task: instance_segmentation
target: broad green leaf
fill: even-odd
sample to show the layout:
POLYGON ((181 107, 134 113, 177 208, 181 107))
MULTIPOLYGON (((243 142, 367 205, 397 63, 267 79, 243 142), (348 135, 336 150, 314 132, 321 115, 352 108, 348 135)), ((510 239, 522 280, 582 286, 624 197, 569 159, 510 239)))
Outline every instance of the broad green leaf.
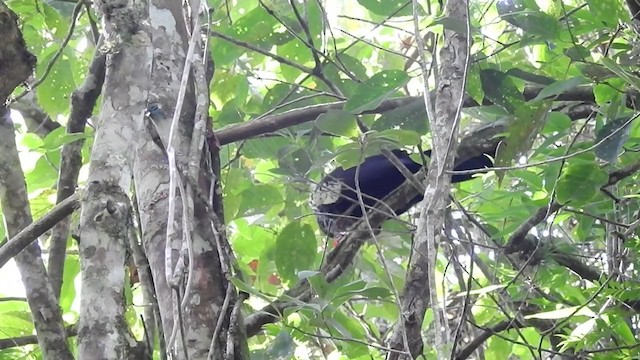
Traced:
POLYGON ((555 81, 554 79, 534 73, 522 69, 516 68, 512 68, 505 73, 510 76, 516 77, 531 83, 535 83, 543 85, 552 85, 555 81))
POLYGON ((546 39, 553 39, 557 37, 560 30, 560 26, 557 20, 553 17, 545 13, 540 11, 535 1, 527 0, 498 0, 496 3, 496 8, 502 19, 524 30, 527 34, 538 35, 546 39))
POLYGON ((222 127, 226 125, 242 122, 244 119, 244 114, 236 104, 235 100, 231 100, 225 104, 221 112, 215 118, 217 126, 222 127))
POLYGON ((355 117, 353 114, 340 110, 331 110, 326 113, 322 114, 317 118, 315 123, 318 128, 324 132, 335 135, 349 138, 357 136, 359 132, 355 117))
MULTIPOLYGON (((298 39, 295 39, 287 43, 277 47, 277 54, 295 64, 313 67, 313 57, 308 47, 298 39)), ((284 72, 283 75, 287 74, 291 75, 284 77, 290 81, 294 82, 298 73, 299 75, 299 70, 295 69, 294 71, 284 72)), ((290 68, 286 64, 280 68, 290 68)))
POLYGON ((587 61, 587 60, 591 55, 590 51, 586 48, 580 45, 576 45, 571 47, 564 50, 564 54, 574 61, 587 61))
MULTIPOLYGON (((509 132, 505 141, 506 145, 500 148, 496 157, 495 165, 501 167, 510 165, 511 161, 521 154, 531 149, 532 144, 543 127, 546 120, 546 114, 549 110, 552 104, 550 100, 545 101, 531 102, 522 105, 515 110, 515 115, 514 120, 509 126, 509 132)), ((504 176, 504 172, 500 171, 497 173, 500 180, 504 176)))
POLYGON ((2 325, 0 329, 2 332, 2 338, 6 338, 22 336, 25 334, 30 334, 35 330, 31 318, 30 311, 28 309, 21 311, 17 310, 13 311, 0 311, 0 322, 2 325))
POLYGON ((599 84, 595 85, 593 90, 595 98, 597 104, 604 105, 610 103, 618 102, 622 101, 621 96, 619 89, 626 86, 624 80, 617 78, 611 78, 606 81, 606 84, 599 84))
POLYGON ((610 59, 606 58, 601 59, 603 65, 613 72, 621 78, 625 80, 630 85, 634 87, 636 91, 640 91, 640 79, 634 74, 630 71, 624 68, 610 59))
POLYGON ((375 138, 391 141, 402 146, 414 146, 420 143, 420 136, 417 132, 408 130, 396 129, 391 129, 387 130, 384 130, 375 135, 375 138))
MULTIPOLYGON (((60 114, 67 114, 70 104, 70 94, 76 87, 73 75, 73 63, 71 59, 74 59, 73 52, 67 48, 63 51, 63 55, 59 57, 50 70, 47 77, 44 82, 37 87, 36 91, 39 103, 48 114, 53 117, 60 114)), ((45 69, 48 63, 52 61, 55 51, 51 51, 45 58, 39 58, 36 73, 39 78, 43 77, 45 69)), ((52 47, 52 50, 56 47, 52 47)))
POLYGON ((595 142, 601 144, 594 150, 597 157, 608 162, 613 163, 616 161, 623 148, 623 146, 628 139, 631 126, 631 119, 627 117, 622 117, 609 122, 602 127, 597 133, 595 142))
POLYGON ((263 350, 255 350, 251 352, 251 360, 287 360, 292 359, 295 353, 296 345, 291 336, 287 331, 281 331, 269 344, 267 348, 263 350))
POLYGON ((635 344, 635 333, 630 327, 627 321, 623 317, 618 314, 611 314, 609 319, 607 319, 607 324, 611 326, 614 333, 622 339, 628 344, 635 344))
MULTIPOLYGON (((334 312, 329 320, 328 318, 328 323, 330 324, 337 330, 341 337, 361 340, 365 339, 365 332, 362 324, 355 318, 346 315, 340 311, 334 312)), ((360 343, 349 343, 344 349, 349 358, 353 358, 367 354, 368 350, 366 346, 360 343)))
POLYGON ((264 184, 255 184, 241 193, 242 200, 239 209, 239 215, 244 216, 262 214, 272 209, 282 209, 282 195, 279 189, 275 186, 264 184))
POLYGON ((230 280, 234 287, 240 291, 245 292, 252 295, 259 297, 257 298, 262 298, 268 300, 272 300, 267 298, 267 297, 252 286, 239 279, 239 278, 235 276, 231 276, 230 280))
POLYGON ((79 140, 83 140, 89 137, 91 133, 87 134, 83 133, 74 133, 70 134, 66 132, 66 128, 62 127, 59 127, 48 134, 45 138, 42 145, 43 150, 51 151, 60 149, 64 145, 79 140))
POLYGON ((335 161, 342 167, 346 169, 353 167, 359 164, 366 157, 361 146, 356 143, 350 143, 340 147, 336 152, 335 161))
POLYGON ((587 79, 580 77, 574 77, 569 79, 561 81, 558 81, 543 88, 533 101, 536 101, 548 98, 557 96, 569 91, 580 85, 587 84, 587 79))
POLYGON ((26 174, 26 179, 28 190, 31 192, 41 189, 49 188, 53 187, 57 180, 58 175, 59 157, 59 152, 50 152, 40 156, 36 163, 36 165, 34 169, 26 174))
POLYGON ((577 162, 569 165, 558 181, 556 190, 558 202, 562 204, 570 202, 572 206, 579 206, 588 202, 599 192, 600 187, 604 185, 608 180, 608 175, 594 163, 577 162))
MULTIPOLYGON (((408 16, 413 15, 411 2, 404 0, 358 0, 358 3, 375 14, 386 17, 395 16, 408 16)), ((424 11, 419 4, 419 15, 424 15, 424 11)))
POLYGON ((616 74, 605 67, 599 64, 593 63, 580 63, 576 64, 576 68, 586 77, 595 81, 600 82, 612 77, 616 74))
MULTIPOLYGON (((340 54, 338 58, 332 60, 324 66, 323 71, 328 80, 337 86, 345 97, 351 97, 355 92, 360 82, 366 80, 368 77, 366 73, 367 69, 362 64, 359 60, 345 54, 340 54), (350 75, 345 74, 346 70, 350 75), (350 78, 355 76, 355 79, 350 78)), ((334 99, 328 99, 329 102, 336 100, 334 99)))
POLYGON ((417 98, 409 103, 386 112, 379 118, 374 123, 371 129, 380 131, 390 129, 395 129, 412 130, 419 134, 426 134, 429 130, 429 123, 423 99, 421 98, 417 98))
POLYGON ((507 337, 507 339, 495 336, 493 336, 488 339, 487 344, 487 348, 484 353, 485 357, 489 359, 501 359, 506 355, 511 354, 513 344, 507 337))
POLYGON ((46 24, 50 31, 59 39, 63 39, 68 32, 68 22, 66 19, 62 18, 58 11, 45 2, 46 3, 39 4, 40 8, 43 12, 43 16, 46 24))
POLYGON ((20 145, 24 146, 31 150, 36 150, 40 148, 44 143, 44 141, 37 135, 33 133, 27 133, 23 135, 22 134, 20 141, 20 145))
POLYGON ((278 166, 283 170, 292 175, 301 174, 305 174, 311 167, 313 165, 312 160, 309 156, 309 152, 305 149, 301 149, 296 146, 288 146, 282 149, 281 154, 278 159, 278 166))
POLYGON ((551 135, 555 132, 564 132, 570 129, 572 122, 570 117, 564 113, 556 111, 551 111, 546 114, 546 121, 542 131, 545 134, 551 134, 551 135))
POLYGON ((308 225, 296 221, 289 224, 279 233, 276 241, 275 260, 278 271, 281 276, 289 281, 297 281, 297 272, 311 269, 315 261, 317 244, 313 229, 308 225))
MULTIPOLYGON (((227 35, 236 39, 251 43, 254 46, 269 51, 276 42, 282 43, 282 36, 275 36, 276 33, 281 33, 279 27, 281 25, 274 17, 269 15, 259 6, 244 12, 242 17, 236 19, 231 27, 214 28, 214 30, 222 32, 227 35)), ((249 51, 243 47, 240 47, 223 40, 216 40, 216 45, 211 47, 213 56, 216 66, 223 66, 238 60, 244 54, 249 51)), ((251 51, 252 58, 255 60, 262 56, 251 51)), ((287 35, 284 39, 290 39, 287 35)), ((238 7, 243 7, 241 3, 238 7)))
POLYGON ((244 219, 239 219, 234 222, 234 227, 238 230, 233 232, 233 236, 231 239, 234 251, 239 254, 243 254, 243 258, 249 259, 255 259, 259 258, 264 249, 275 243, 275 236, 273 232, 260 226, 253 226, 249 225, 248 221, 244 219))
POLYGON ((485 69, 480 72, 480 76, 485 97, 497 105, 502 106, 509 114, 515 114, 517 109, 521 107, 525 102, 524 98, 510 77, 501 71, 493 69, 485 69))
POLYGON ((599 19, 603 23, 610 27, 611 29, 615 29, 621 21, 625 22, 629 20, 619 18, 623 10, 626 14, 626 10, 620 8, 618 2, 612 1, 590 0, 585 1, 589 5, 589 9, 595 17, 599 19))
MULTIPOLYGON (((316 275, 306 278, 309 282, 311 286, 316 293, 319 298, 325 300, 328 296, 332 289, 332 284, 329 284, 323 275, 320 273, 316 275)), ((298 273, 298 278, 309 275, 313 271, 302 271, 298 273), (300 273, 304 273, 301 276, 300 273)))
POLYGON ((345 102, 344 110, 353 114, 359 114, 365 111, 375 109, 385 100, 394 94, 411 79, 406 72, 398 70, 386 70, 378 73, 358 86, 354 94, 345 102))

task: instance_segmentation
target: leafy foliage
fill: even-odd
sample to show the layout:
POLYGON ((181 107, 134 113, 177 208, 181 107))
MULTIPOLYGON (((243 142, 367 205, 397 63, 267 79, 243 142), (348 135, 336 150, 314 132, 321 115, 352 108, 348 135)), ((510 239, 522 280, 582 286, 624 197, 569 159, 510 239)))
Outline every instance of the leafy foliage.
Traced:
MULTIPOLYGON (((640 127, 635 119, 640 79, 637 70, 638 42, 624 0, 554 1, 502 0, 470 2, 471 45, 466 92, 478 105, 466 107, 461 124, 465 130, 500 119, 510 124, 495 161, 510 169, 482 176, 458 186, 438 258, 439 291, 453 332, 458 332, 458 352, 486 330, 497 332, 481 344, 485 358, 536 359, 556 351, 610 360, 640 357, 637 335, 639 290, 638 176, 633 170, 608 187, 611 174, 639 163, 640 127), (560 211, 547 213, 529 232, 538 242, 517 254, 505 254, 502 248, 533 215, 555 203, 562 205, 560 211)), ((404 286, 416 215, 385 222, 384 230, 362 249, 352 266, 337 280, 329 282, 317 271, 336 242, 322 237, 308 204, 309 191, 328 169, 353 166, 384 148, 401 147, 418 152, 417 145, 430 148, 430 133, 421 90, 421 69, 417 66, 411 4, 405 1, 295 2, 296 11, 285 1, 240 1, 230 8, 227 1, 210 0, 212 31, 210 52, 216 66, 210 88, 213 128, 220 133, 240 123, 338 101, 344 104, 289 127, 226 145, 221 151, 223 193, 227 229, 243 279, 233 278, 234 285, 252 295, 244 311, 250 315, 300 281, 308 281, 317 296, 285 310, 282 321, 265 326, 265 332, 248 340, 254 359, 323 358, 383 358, 385 345, 399 317, 398 294, 404 286), (400 98, 406 100, 379 113, 376 109, 400 98)), ((62 43, 71 26, 71 7, 65 2, 8 1, 10 7, 20 15, 26 42, 38 59, 36 78, 47 77, 35 90, 37 105, 52 119, 66 125, 72 91, 81 83, 96 45, 90 35, 88 14, 81 16, 68 44, 62 43), (63 56, 50 63, 58 50, 63 56)), ((42 137, 21 128, 18 137, 35 218, 52 208, 62 144, 94 134, 67 136, 62 127, 42 137)), ((25 302, 0 300, 0 339, 21 336, 34 332, 25 302)), ((60 304, 69 322, 76 322, 78 292, 74 282, 80 270, 74 242, 70 240, 60 304)), ((430 8, 419 7, 420 26, 439 36, 444 28, 466 30, 466 25, 444 17, 437 1, 430 8)), ((134 285, 129 294, 128 320, 136 335, 142 334, 140 292, 134 285)), ((29 355, 36 346, 0 350, 0 359, 29 355)), ((425 336, 432 336, 432 330, 429 314, 424 322, 425 336)), ((433 349, 425 346, 426 359, 433 349)))

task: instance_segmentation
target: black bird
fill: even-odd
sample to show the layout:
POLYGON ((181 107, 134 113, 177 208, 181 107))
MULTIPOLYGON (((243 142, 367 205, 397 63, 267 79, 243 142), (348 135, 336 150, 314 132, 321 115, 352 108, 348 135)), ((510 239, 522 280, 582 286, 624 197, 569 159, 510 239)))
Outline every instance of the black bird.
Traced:
MULTIPOLYGON (((345 170, 341 167, 334 170, 323 178, 313 192, 311 198, 311 205, 317 218, 320 229, 331 237, 344 232, 363 216, 356 191, 356 166, 345 170)), ((358 183, 366 210, 379 202, 405 182, 406 178, 401 173, 383 154, 367 157, 360 166, 358 183)), ((478 156, 456 164, 454 170, 461 171, 488 168, 493 166, 492 153, 478 156)), ((406 152, 398 149, 392 151, 396 156, 412 173, 417 173, 423 166, 414 162, 406 152)), ((397 215, 404 213, 423 199, 423 194, 418 194, 404 206, 399 209, 394 209, 397 215)), ((472 179, 473 175, 453 175, 452 184, 472 179)), ((425 154, 429 157, 431 153, 429 149, 425 154)))

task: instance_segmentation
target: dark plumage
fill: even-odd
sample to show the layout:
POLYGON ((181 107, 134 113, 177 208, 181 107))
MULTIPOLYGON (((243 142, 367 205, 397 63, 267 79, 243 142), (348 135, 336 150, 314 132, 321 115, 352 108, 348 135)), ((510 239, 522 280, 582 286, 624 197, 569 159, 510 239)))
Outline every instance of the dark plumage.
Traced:
MULTIPOLYGON (((324 177, 314 191, 311 197, 311 205, 316 215, 320 229, 328 235, 333 236, 345 231, 363 215, 358 202, 355 179, 356 173, 356 166, 345 170, 340 167, 324 177)), ((373 206, 404 183, 406 179, 394 165, 383 155, 377 155, 366 158, 360 165, 359 174, 359 187, 362 193, 363 201, 367 208, 373 206)), ((493 163, 490 157, 486 155, 481 155, 456 164, 454 170, 458 171, 479 169, 492 167, 493 163)), ((398 158, 412 173, 417 173, 423 166, 413 161, 407 153, 401 150, 392 150, 398 158)), ((394 211, 399 215, 408 210, 423 199, 423 194, 418 194, 403 207, 394 211)), ((470 180, 473 175, 454 175, 451 181, 455 183, 470 180)), ((430 156, 430 151, 425 151, 426 156, 430 156)))

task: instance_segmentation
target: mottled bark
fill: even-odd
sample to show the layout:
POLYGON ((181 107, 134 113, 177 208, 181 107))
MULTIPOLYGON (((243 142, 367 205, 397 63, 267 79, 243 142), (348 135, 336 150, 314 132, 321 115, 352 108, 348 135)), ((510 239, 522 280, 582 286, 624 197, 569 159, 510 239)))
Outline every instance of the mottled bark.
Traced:
POLYGON ((131 215, 129 195, 132 174, 131 169, 139 124, 145 113, 152 56, 151 43, 148 34, 143 31, 143 19, 147 18, 144 3, 135 2, 124 7, 120 4, 101 3, 104 17, 109 20, 105 23, 108 34, 105 41, 112 42, 113 52, 108 53, 103 102, 96 128, 96 134, 91 156, 88 182, 82 203, 79 244, 82 275, 81 304, 78 340, 80 359, 128 359, 135 344, 124 317, 125 305, 124 293, 125 277, 125 260, 131 215))
MULTIPOLYGON (((443 46, 439 54, 440 67, 436 81, 435 116, 430 118, 430 127, 432 131, 433 147, 431 162, 428 169, 424 199, 417 228, 417 235, 412 248, 412 252, 401 302, 401 323, 395 330, 389 344, 391 348, 399 350, 408 350, 411 354, 390 353, 389 359, 409 359, 418 357, 423 353, 422 325, 427 307, 431 306, 434 314, 433 326, 435 335, 434 347, 438 358, 449 358, 450 348, 447 319, 436 294, 435 269, 437 257, 436 247, 441 236, 441 231, 444 225, 445 208, 450 190, 450 176, 446 172, 452 170, 459 142, 458 135, 458 121, 464 100, 464 89, 468 60, 467 42, 469 34, 445 29, 443 46)), ((446 2, 445 11, 448 17, 459 20, 463 24, 468 24, 466 0, 451 0, 446 2)), ((421 63, 423 73, 427 73, 426 65, 421 63)))
MULTIPOLYGON (((14 125, 10 116, 10 110, 4 105, 6 99, 18 85, 24 82, 31 73, 36 61, 35 57, 28 52, 18 25, 18 17, 4 3, 0 1, 0 63, 0 201, 8 235, 12 237, 31 224, 32 219, 25 181, 16 146, 14 125)), ((25 288, 28 302, 42 355, 46 359, 73 359, 66 342, 66 337, 60 310, 44 267, 39 242, 32 242, 15 257, 25 288)))
MULTIPOLYGON (((194 132, 201 132, 203 123, 195 127, 196 94, 192 75, 186 83, 182 77, 186 61, 201 61, 201 44, 198 39, 192 59, 186 56, 190 40, 180 4, 172 1, 156 1, 151 4, 149 17, 154 51, 154 65, 151 81, 150 106, 157 106, 159 110, 152 112, 147 126, 150 130, 141 134, 137 147, 137 161, 133 170, 142 230, 142 242, 152 272, 158 303, 162 317, 162 328, 169 349, 178 359, 185 356, 182 339, 186 340, 186 348, 189 358, 206 358, 210 350, 215 324, 219 317, 225 296, 227 282, 223 274, 208 207, 202 203, 193 205, 198 192, 207 199, 209 188, 185 177, 189 168, 189 157, 194 155, 190 149, 194 132), (176 161, 181 177, 182 185, 188 199, 186 208, 182 207, 180 191, 176 191, 174 211, 175 219, 171 224, 168 236, 167 221, 172 204, 170 200, 169 170, 171 166, 165 149, 175 148, 176 161), (181 104, 173 142, 169 144, 170 129, 177 104, 181 104), (179 300, 175 290, 168 285, 170 280, 181 288, 179 300), (183 325, 179 327, 177 306, 181 306, 183 325), (185 215, 192 230, 183 229, 185 215), (188 288, 186 284, 189 275, 192 280, 188 288), (176 264, 188 264, 181 267, 176 264)), ((226 357, 225 340, 227 335, 226 322, 220 338, 214 341, 214 349, 226 357)), ((195 163, 199 165, 202 155, 202 141, 196 141, 195 163)), ((204 100, 208 102, 208 94, 198 93, 204 100)))
MULTIPOLYGON (((96 51, 83 85, 72 93, 71 112, 67 127, 67 134, 80 134, 84 133, 87 120, 91 115, 101 92, 105 74, 105 54, 96 51)), ((79 171, 82 166, 82 156, 81 152, 84 142, 83 138, 63 145, 57 185, 57 204, 75 193, 78 182, 79 171)), ((48 273, 55 293, 58 298, 62 287, 67 243, 70 231, 71 219, 67 218, 61 221, 53 228, 49 244, 48 273)))
MULTIPOLYGON (((43 357, 47 359, 73 359, 72 355, 66 344, 66 337, 60 310, 44 267, 39 242, 31 243, 14 258, 18 266, 26 292, 27 298, 43 357)), ((9 115, 9 109, 2 107, 0 111, 0 201, 9 237, 13 237, 32 222, 26 186, 15 142, 14 127, 9 115)))

